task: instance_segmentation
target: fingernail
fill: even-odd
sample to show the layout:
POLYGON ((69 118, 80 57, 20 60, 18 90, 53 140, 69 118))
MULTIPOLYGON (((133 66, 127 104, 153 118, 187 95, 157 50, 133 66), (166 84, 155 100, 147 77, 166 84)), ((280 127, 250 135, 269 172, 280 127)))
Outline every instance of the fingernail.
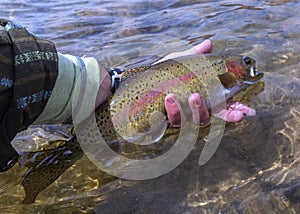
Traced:
POLYGON ((200 107, 203 103, 201 99, 195 96, 193 98, 193 104, 198 107, 200 107))
POLYGON ((197 99, 193 101, 194 105, 198 106, 198 107, 202 105, 202 102, 199 100, 197 99))
POLYGON ((171 97, 169 97, 165 100, 170 104, 174 104, 175 102, 175 100, 171 97))

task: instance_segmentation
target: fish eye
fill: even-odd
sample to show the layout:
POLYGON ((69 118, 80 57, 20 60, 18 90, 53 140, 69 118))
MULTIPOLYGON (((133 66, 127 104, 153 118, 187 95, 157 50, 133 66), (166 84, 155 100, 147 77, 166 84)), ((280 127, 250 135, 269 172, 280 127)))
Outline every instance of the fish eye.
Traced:
POLYGON ((246 56, 243 57, 243 62, 247 65, 251 65, 251 58, 246 56))

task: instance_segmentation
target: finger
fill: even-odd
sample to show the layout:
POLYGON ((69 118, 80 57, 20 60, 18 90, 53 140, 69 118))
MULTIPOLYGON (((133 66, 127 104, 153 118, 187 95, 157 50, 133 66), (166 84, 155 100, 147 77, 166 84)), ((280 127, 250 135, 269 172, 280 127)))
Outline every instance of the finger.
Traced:
POLYGON ((215 116, 229 122, 238 122, 242 120, 244 116, 245 115, 250 116, 254 116, 256 115, 256 111, 252 108, 240 103, 236 102, 229 104, 228 110, 227 108, 225 111, 225 109, 214 115, 215 116))
POLYGON ((206 40, 199 44, 184 52, 187 55, 198 54, 202 54, 211 53, 213 48, 213 44, 212 44, 211 40, 207 40, 209 39, 206 40))
POLYGON ((210 118, 209 117, 209 113, 202 99, 198 93, 195 93, 191 95, 188 100, 189 105, 192 112, 193 118, 193 122, 196 124, 200 125, 201 123, 205 124, 209 122, 210 118))
POLYGON ((222 110, 216 114, 213 115, 216 117, 222 119, 229 122, 238 122, 242 120, 244 115, 241 111, 235 110, 230 110, 224 109, 222 110))
POLYGON ((155 64, 159 63, 166 60, 175 58, 177 57, 190 55, 197 54, 202 54, 211 53, 213 46, 211 41, 207 39, 201 43, 193 47, 188 50, 180 52, 176 52, 169 54, 160 60, 154 63, 155 64))
POLYGON ((168 94, 165 99, 165 107, 167 112, 167 116, 169 121, 171 125, 176 126, 180 126, 183 119, 184 121, 185 119, 183 114, 183 118, 181 118, 181 113, 180 115, 181 109, 181 107, 179 102, 174 94, 168 94))
POLYGON ((237 102, 232 102, 234 103, 229 103, 228 107, 229 111, 230 109, 233 110, 237 110, 243 112, 243 114, 247 115, 248 116, 255 116, 256 114, 256 110, 252 108, 247 106, 247 105, 237 102))

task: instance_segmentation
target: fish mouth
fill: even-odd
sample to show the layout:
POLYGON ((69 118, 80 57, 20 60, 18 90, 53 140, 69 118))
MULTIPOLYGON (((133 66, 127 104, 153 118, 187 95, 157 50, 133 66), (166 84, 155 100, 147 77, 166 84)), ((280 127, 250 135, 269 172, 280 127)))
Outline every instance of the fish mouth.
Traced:
MULTIPOLYGON (((242 81, 241 82, 241 83, 236 85, 229 89, 226 89, 225 93, 226 101, 226 102, 231 101, 232 101, 232 98, 240 92, 247 89, 247 88, 256 84, 261 80, 264 75, 264 74, 259 72, 254 68, 255 70, 254 76, 252 76, 253 72, 251 71, 250 73, 250 77, 246 78, 246 80, 242 81)), ((252 70, 253 67, 251 67, 251 70, 252 70)))
POLYGON ((255 65, 255 64, 251 66, 250 69, 250 75, 251 77, 255 77, 257 73, 260 73, 256 70, 255 65))
POLYGON ((261 79, 264 75, 263 73, 258 73, 255 77, 248 80, 243 81, 242 84, 245 85, 247 86, 245 87, 251 86, 249 85, 253 85, 260 81, 261 79))
POLYGON ((264 75, 263 73, 258 71, 255 66, 256 65, 252 65, 250 68, 249 75, 247 76, 245 81, 242 82, 245 84, 252 85, 258 82, 264 75))
POLYGON ((226 104, 228 104, 228 103, 233 101, 233 96, 237 94, 243 90, 244 90, 249 86, 253 83, 251 82, 250 82, 251 84, 245 83, 245 82, 244 80, 243 84, 239 85, 236 85, 229 89, 227 89, 225 90, 225 94, 226 104))
POLYGON ((252 98, 257 95, 263 91, 264 91, 264 82, 260 80, 263 76, 263 73, 259 73, 257 77, 255 79, 257 80, 253 81, 254 80, 249 81, 247 80, 242 82, 242 84, 234 86, 234 87, 229 90, 228 89, 229 93, 225 93, 226 100, 226 104, 227 106, 230 104, 235 103, 233 102, 249 103, 252 98))
POLYGON ((257 83, 258 82, 260 81, 258 80, 256 81, 243 81, 243 84, 248 85, 253 85, 257 83))
MULTIPOLYGON (((263 75, 262 73, 259 78, 256 79, 258 80, 252 81, 250 80, 244 81, 240 84, 235 85, 232 87, 228 89, 227 90, 224 86, 224 92, 223 92, 225 96, 226 107, 232 103, 236 102, 235 97, 237 95, 241 92, 246 90, 249 87, 257 87, 254 85, 261 83, 261 81, 260 80, 263 75)), ((220 107, 225 105, 223 103, 215 102, 213 107, 211 104, 210 99, 206 98, 204 101, 205 105, 206 105, 209 112, 212 113, 212 108, 217 109, 223 109, 220 107)))

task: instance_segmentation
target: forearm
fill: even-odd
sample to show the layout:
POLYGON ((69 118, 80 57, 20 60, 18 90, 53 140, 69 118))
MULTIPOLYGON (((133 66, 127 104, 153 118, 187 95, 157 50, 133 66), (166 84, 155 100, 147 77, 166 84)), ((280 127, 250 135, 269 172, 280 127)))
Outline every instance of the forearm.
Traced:
POLYGON ((59 58, 58 63, 59 71, 57 79, 50 98, 44 110, 34 123, 34 124, 53 123, 61 123, 72 117, 76 117, 80 110, 81 113, 81 117, 86 117, 90 115, 94 109, 106 100, 111 94, 111 77, 103 66, 99 65, 95 58, 87 57, 77 57, 70 55, 65 55, 58 53, 59 58))
POLYGON ((112 92, 111 93, 112 84, 111 77, 109 73, 107 72, 106 68, 104 68, 100 63, 99 67, 100 71, 100 77, 101 77, 99 90, 98 91, 96 101, 96 107, 100 106, 102 103, 106 101, 109 96, 111 96, 112 92))

